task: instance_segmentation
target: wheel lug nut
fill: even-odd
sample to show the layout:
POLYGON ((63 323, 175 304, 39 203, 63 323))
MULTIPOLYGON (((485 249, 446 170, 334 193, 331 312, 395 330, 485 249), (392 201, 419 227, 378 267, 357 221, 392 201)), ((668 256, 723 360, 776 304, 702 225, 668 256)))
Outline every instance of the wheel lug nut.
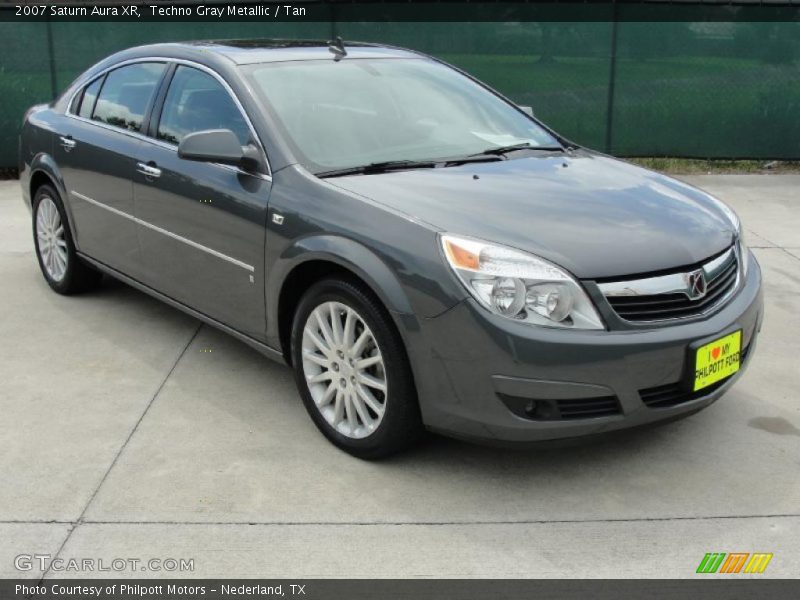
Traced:
POLYGON ((339 367, 338 363, 333 363, 332 368, 333 370, 337 372, 339 371, 339 367))
POLYGON ((340 381, 340 387, 345 387, 347 382, 346 381, 344 378, 341 378, 340 381))

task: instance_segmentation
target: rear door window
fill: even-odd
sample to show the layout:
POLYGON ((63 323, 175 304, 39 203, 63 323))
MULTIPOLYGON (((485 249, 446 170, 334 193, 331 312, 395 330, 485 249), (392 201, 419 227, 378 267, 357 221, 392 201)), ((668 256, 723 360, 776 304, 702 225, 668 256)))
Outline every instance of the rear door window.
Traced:
POLYGON ((152 100, 166 66, 164 63, 138 63, 116 69, 108 74, 99 94, 93 114, 92 119, 131 131, 141 131, 145 114, 152 100))

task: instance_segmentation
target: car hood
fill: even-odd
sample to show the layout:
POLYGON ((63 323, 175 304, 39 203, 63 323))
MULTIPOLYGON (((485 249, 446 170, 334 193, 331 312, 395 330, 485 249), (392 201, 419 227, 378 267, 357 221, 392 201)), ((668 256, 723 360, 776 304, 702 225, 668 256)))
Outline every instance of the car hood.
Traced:
POLYGON ((444 168, 415 170, 327 179, 329 183, 395 209, 448 233, 483 239, 528 251, 554 262, 583 279, 618 277, 677 268, 697 263, 729 247, 735 235, 724 204, 700 190, 676 180, 609 157, 584 152, 570 156, 538 156, 444 168))

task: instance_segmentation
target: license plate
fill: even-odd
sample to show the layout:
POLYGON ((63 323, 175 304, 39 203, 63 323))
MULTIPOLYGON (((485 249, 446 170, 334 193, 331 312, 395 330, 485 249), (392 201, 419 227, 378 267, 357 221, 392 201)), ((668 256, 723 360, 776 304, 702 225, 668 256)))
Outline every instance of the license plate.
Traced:
POLYGON ((700 390, 736 373, 740 369, 741 339, 742 332, 740 330, 703 345, 696 350, 695 359, 694 391, 700 390))

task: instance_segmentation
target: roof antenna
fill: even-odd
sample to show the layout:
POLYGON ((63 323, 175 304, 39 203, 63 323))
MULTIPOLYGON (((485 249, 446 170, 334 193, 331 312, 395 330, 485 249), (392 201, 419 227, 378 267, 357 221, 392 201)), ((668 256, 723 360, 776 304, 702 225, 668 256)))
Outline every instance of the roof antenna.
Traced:
POLYGON ((347 52, 344 46, 343 41, 341 37, 337 36, 334 40, 328 42, 328 50, 334 54, 334 61, 339 61, 343 57, 347 56, 347 52))

